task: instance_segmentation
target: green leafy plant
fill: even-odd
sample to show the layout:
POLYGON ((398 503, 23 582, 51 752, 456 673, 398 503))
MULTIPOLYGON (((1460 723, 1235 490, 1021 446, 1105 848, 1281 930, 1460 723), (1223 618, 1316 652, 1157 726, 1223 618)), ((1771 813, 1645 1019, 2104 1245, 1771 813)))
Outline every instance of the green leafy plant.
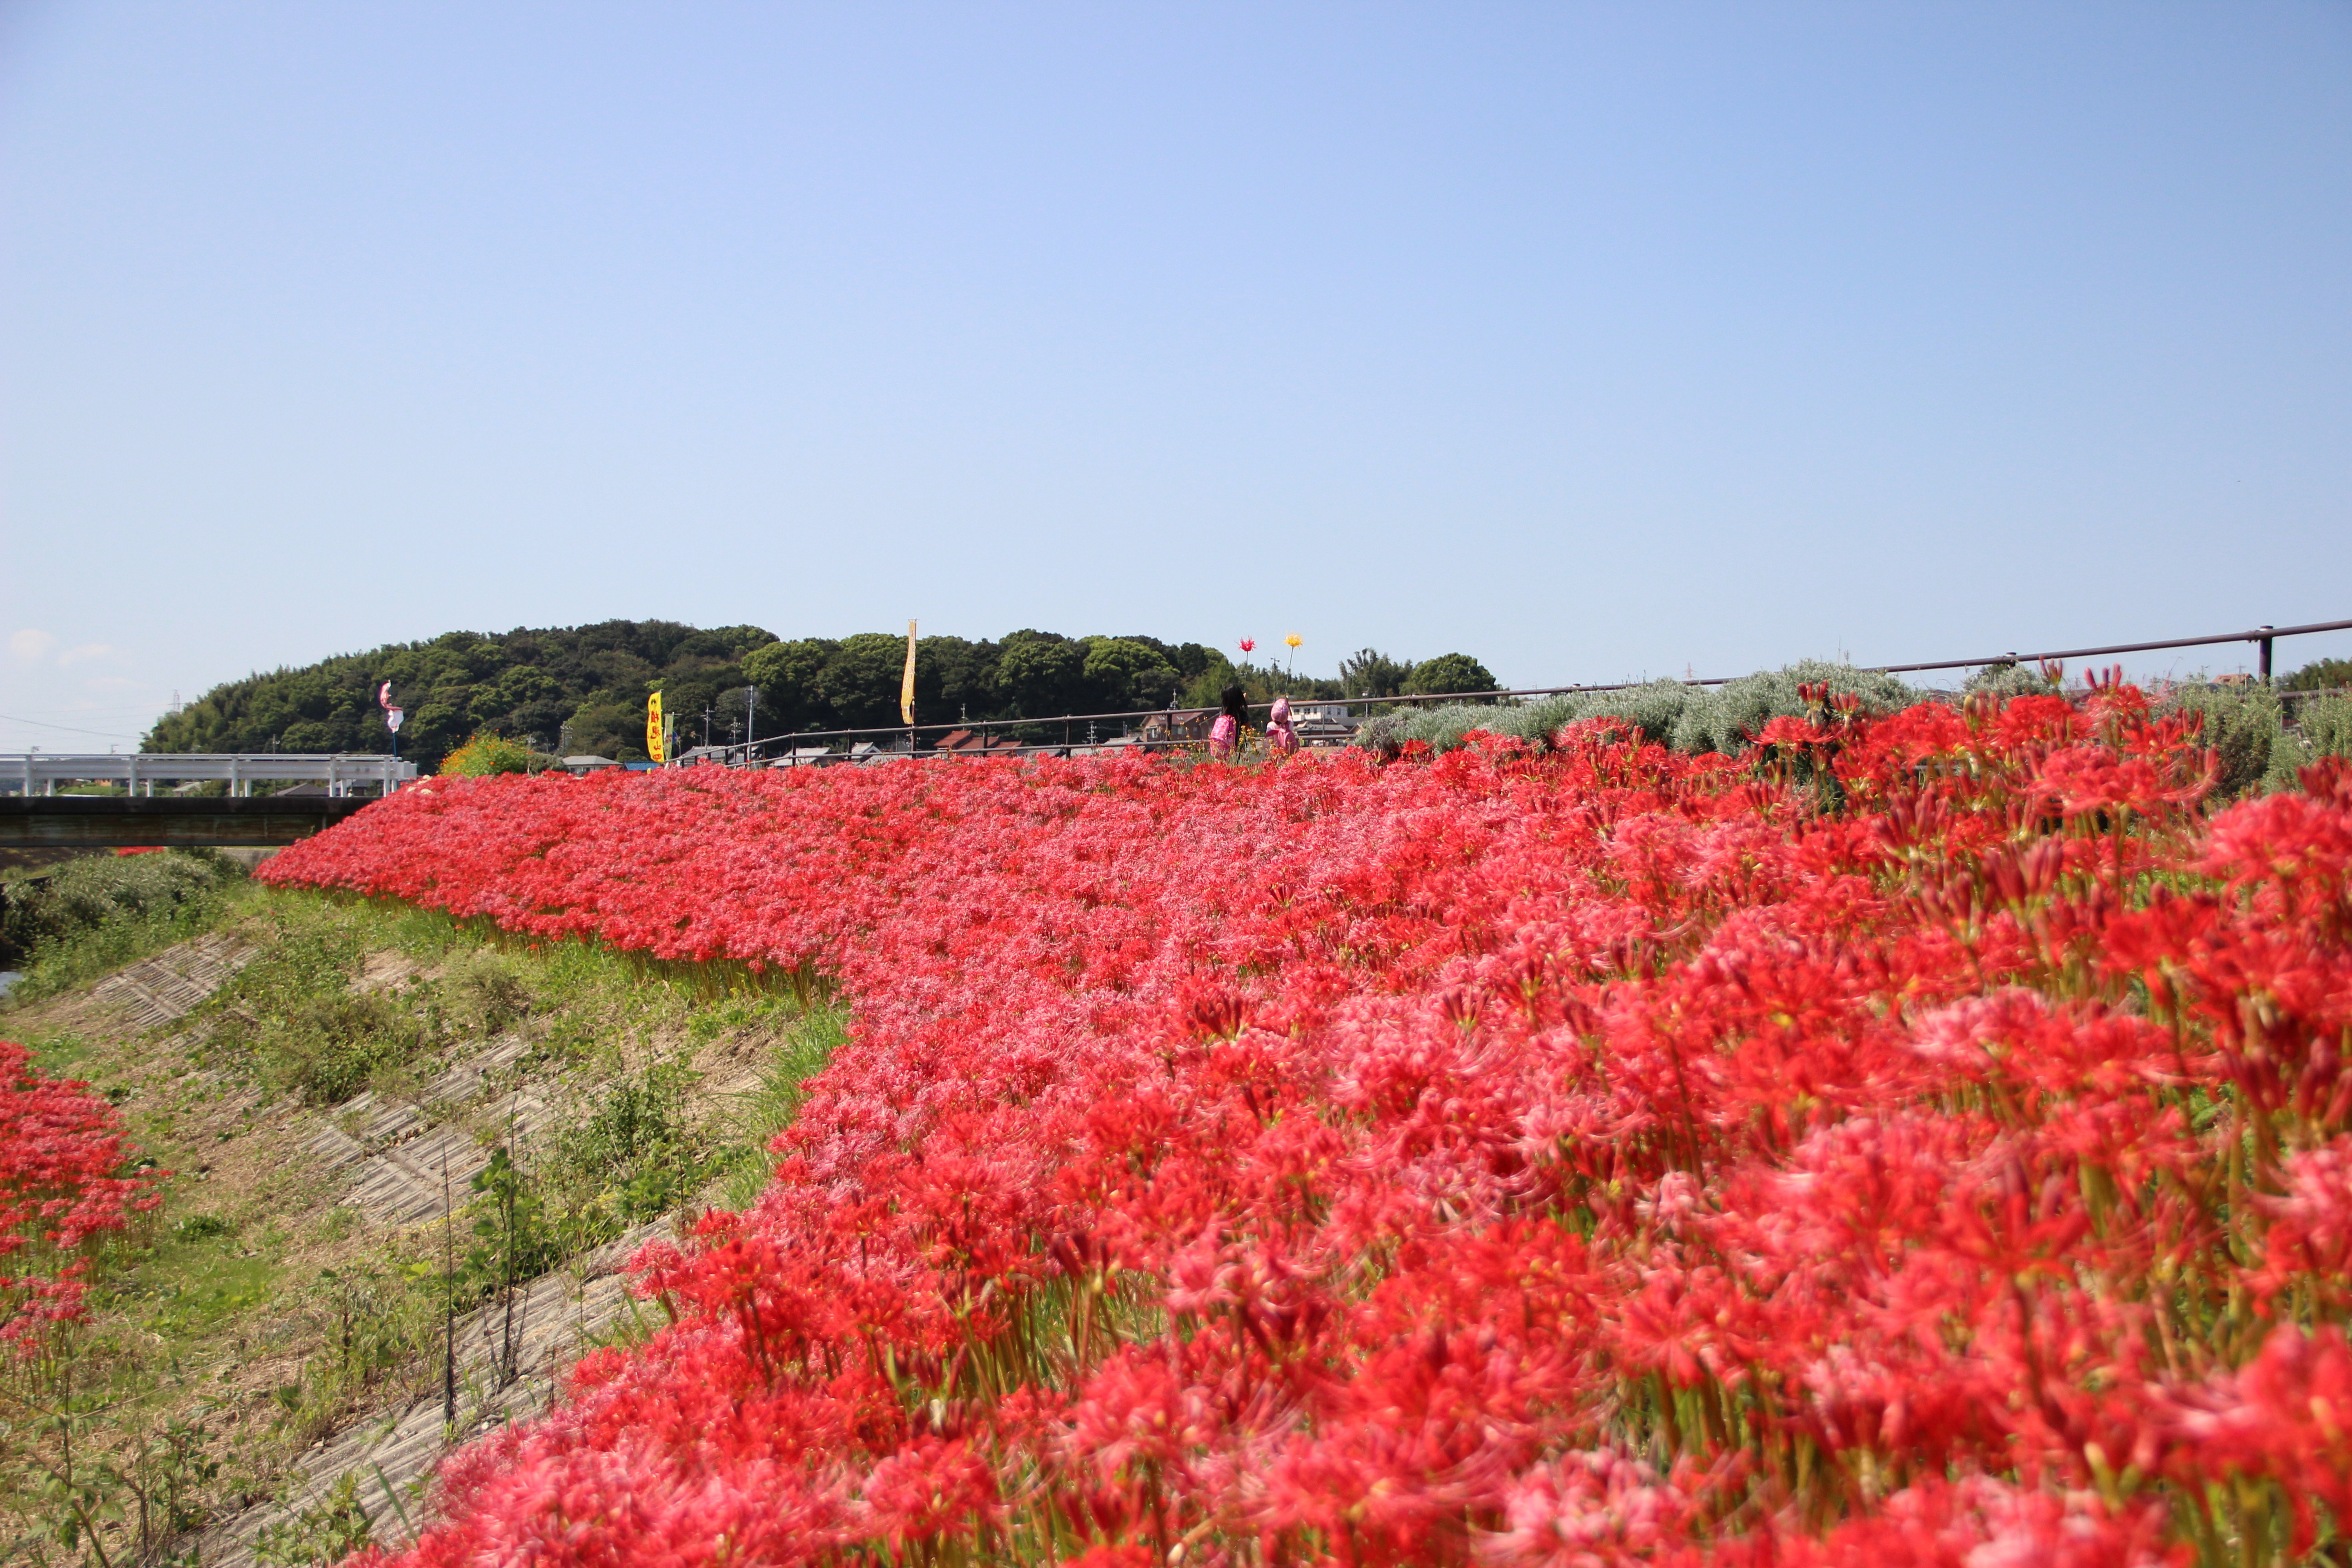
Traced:
POLYGON ((375 1076, 407 1064, 436 1042, 440 1027, 434 997, 427 988, 354 990, 367 948, 366 926, 320 902, 291 900, 272 903, 266 918, 245 928, 257 951, 251 960, 206 1003, 202 1015, 210 1026, 204 1055, 244 1060, 268 1081, 313 1104, 333 1103, 354 1095, 375 1076))
POLYGON ((268 1076, 311 1104, 331 1104, 354 1096, 382 1069, 399 1065, 415 1056, 428 1042, 427 1021, 382 992, 313 996, 302 999, 264 1026, 258 1043, 258 1056, 268 1076))
POLYGON ((1962 687, 1963 694, 1990 693, 1997 697, 2052 694, 2059 689, 2058 683, 2052 679, 2053 671, 2048 668, 2011 663, 1997 663, 1980 668, 1969 676, 1962 687))
POLYGON ((299 1511, 292 1518, 265 1526, 255 1540, 254 1561, 267 1568, 305 1568, 310 1564, 338 1562, 372 1542, 373 1521, 360 1500, 357 1472, 345 1472, 326 1498, 299 1511))
POLYGON ((696 1075, 680 1064, 659 1064, 613 1083, 586 1120, 558 1133, 541 1173, 563 1253, 577 1252, 614 1238, 630 1224, 668 1212, 709 1180, 717 1168, 720 1152, 707 1132, 690 1122, 685 1099, 696 1075))
POLYGON ((449 1021, 483 1035, 499 1033, 527 1015, 534 998, 518 965, 508 956, 483 947, 454 955, 447 964, 439 986, 446 1016, 449 1021))
POLYGON ((541 1197, 522 1169, 516 1164, 507 1145, 493 1149, 488 1164, 470 1180, 470 1190, 481 1199, 473 1225, 475 1243, 467 1252, 460 1276, 472 1295, 486 1297, 535 1277, 559 1262, 562 1254, 556 1237, 546 1223, 541 1197))
POLYGON ((539 760, 529 747, 496 733, 478 731, 443 759, 439 772, 445 775, 466 776, 484 776, 530 772, 539 760))
POLYGON ((35 1000, 77 986, 195 933, 219 918, 246 875, 238 863, 208 850, 176 850, 155 854, 88 857, 71 861, 43 878, 15 881, 0 902, 0 955, 26 963, 25 977, 12 994, 19 1000, 35 1000))

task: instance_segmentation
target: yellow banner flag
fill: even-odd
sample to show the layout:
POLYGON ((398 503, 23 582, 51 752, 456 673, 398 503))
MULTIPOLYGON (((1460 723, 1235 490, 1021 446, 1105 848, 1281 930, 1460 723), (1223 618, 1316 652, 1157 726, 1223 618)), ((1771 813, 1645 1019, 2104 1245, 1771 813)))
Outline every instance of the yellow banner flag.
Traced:
POLYGON ((901 692, 901 721, 910 726, 916 721, 914 712, 916 669, 917 622, 909 620, 901 692))
POLYGON ((646 751, 651 761, 658 763, 666 761, 665 732, 662 708, 662 694, 656 690, 649 697, 646 722, 646 751))

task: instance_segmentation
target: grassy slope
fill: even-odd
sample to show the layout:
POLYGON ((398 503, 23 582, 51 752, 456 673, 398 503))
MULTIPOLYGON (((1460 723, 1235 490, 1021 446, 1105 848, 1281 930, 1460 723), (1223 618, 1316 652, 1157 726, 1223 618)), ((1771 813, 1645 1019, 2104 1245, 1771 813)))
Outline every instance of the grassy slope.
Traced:
MULTIPOLYGON (((440 917, 242 885, 167 932, 98 931, 34 972, 36 1000, 0 1006, 0 1035, 32 1046, 44 1071, 87 1079, 115 1100, 142 1151, 173 1172, 161 1212, 145 1234, 110 1251, 93 1315, 52 1377, 17 1377, 0 1392, 0 1557, 30 1562, 98 1561, 54 1539, 63 1437, 73 1439, 73 1480, 110 1519, 107 1561, 139 1560, 142 1494, 148 1559, 159 1561, 169 1539, 274 1495, 293 1459, 331 1433, 437 1387, 445 1237, 442 1226, 378 1226, 350 1203, 351 1172, 325 1174, 304 1150, 345 1092, 365 1085, 394 1099, 499 1030, 520 1030, 530 1051, 512 1070, 525 1087, 564 1098, 578 1112, 525 1163, 542 1218, 527 1267, 547 1266, 655 1213, 749 1201, 765 1179, 764 1142, 794 1111, 799 1079, 822 1063, 841 1031, 838 1014, 770 993, 695 992, 597 950, 494 948, 440 917), (209 1003, 180 1023, 141 1033, 85 984, 109 963, 205 928, 236 932, 257 956, 209 1003)), ((499 1245, 468 1236, 480 1199, 454 1225, 455 1250, 499 1245)), ((298 1559, 307 1543, 289 1537, 278 1544, 298 1559)))

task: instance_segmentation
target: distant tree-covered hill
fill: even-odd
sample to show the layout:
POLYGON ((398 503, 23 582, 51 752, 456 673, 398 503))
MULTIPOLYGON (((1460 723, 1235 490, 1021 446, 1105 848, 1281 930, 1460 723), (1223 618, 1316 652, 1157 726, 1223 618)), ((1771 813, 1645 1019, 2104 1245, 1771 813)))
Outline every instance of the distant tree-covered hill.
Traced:
MULTIPOLYGON (((407 713, 399 750, 427 770, 477 731, 502 734, 541 751, 642 759, 646 696, 659 689, 683 739, 717 741, 743 737, 747 690, 757 691, 751 723, 761 738, 800 730, 878 726, 898 722, 905 638, 888 632, 784 641, 754 626, 704 629, 662 621, 614 621, 575 628, 519 629, 502 634, 456 633, 227 682, 154 726, 142 744, 148 752, 389 752, 392 743, 375 697, 384 680, 407 713)), ((1270 693, 1389 695, 1402 689, 1474 689, 1493 684, 1483 666, 1457 653, 1412 665, 1367 649, 1342 665, 1342 680, 1287 679, 1267 668, 1235 668, 1223 653, 1194 643, 1171 644, 1145 636, 1074 637, 1026 629, 992 640, 922 637, 917 644, 917 718, 926 723, 1127 710, 1162 706, 1174 697, 1189 705, 1213 705, 1223 685, 1238 679, 1259 700, 1270 693)))
POLYGON ((145 751, 292 752, 387 752, 393 747, 375 698, 383 681, 393 683, 393 700, 408 710, 399 749, 428 770, 478 729, 507 734, 543 751, 618 748, 633 735, 643 756, 643 703, 656 686, 699 691, 744 683, 740 661, 751 649, 776 641, 772 634, 751 626, 704 630, 674 623, 614 621, 575 628, 519 629, 503 634, 447 633, 430 641, 390 646, 223 684, 155 725, 143 742, 145 751))

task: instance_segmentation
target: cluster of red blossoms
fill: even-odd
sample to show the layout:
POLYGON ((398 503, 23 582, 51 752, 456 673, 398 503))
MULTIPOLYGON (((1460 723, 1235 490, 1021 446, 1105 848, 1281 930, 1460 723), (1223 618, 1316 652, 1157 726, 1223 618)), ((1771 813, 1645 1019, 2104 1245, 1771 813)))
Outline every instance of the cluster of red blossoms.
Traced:
POLYGON ((90 1240, 125 1228, 133 1215, 157 1207, 152 1170, 119 1174, 126 1155, 114 1108, 79 1081, 49 1079, 31 1068, 28 1051, 14 1042, 0 1041, 0 1342, 25 1353, 38 1352, 55 1326, 82 1318, 90 1240))
POLYGON ((2126 1564, 2340 1552, 2352 1508, 2352 770, 2325 763, 2297 793, 2205 812, 2212 761, 2193 729, 2112 683, 2088 697, 1922 707, 1880 721, 1823 700, 1739 760, 1673 755, 1593 721, 1536 748, 1494 740, 1432 759, 1310 758, 1264 770, 1098 760, 450 781, 408 791, 273 861, 271 880, 394 896, 541 936, 830 975, 855 1008, 855 1031, 787 1134, 765 1198, 640 1258, 641 1287, 674 1321, 644 1347, 591 1354, 549 1415, 459 1454, 411 1563, 1328 1563, 2126 1564))

